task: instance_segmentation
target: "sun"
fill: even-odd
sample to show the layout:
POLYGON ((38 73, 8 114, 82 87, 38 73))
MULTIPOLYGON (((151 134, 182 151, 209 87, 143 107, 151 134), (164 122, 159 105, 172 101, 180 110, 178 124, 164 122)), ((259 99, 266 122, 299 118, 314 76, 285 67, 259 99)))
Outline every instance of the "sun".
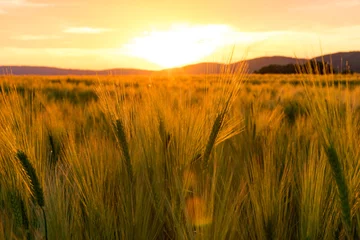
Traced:
POLYGON ((142 36, 134 38, 125 47, 127 54, 131 56, 141 58, 165 68, 175 67, 193 63, 200 60, 205 57, 210 55, 220 47, 226 44, 227 40, 226 36, 228 36, 232 31, 231 27, 224 25, 200 25, 179 24, 175 25, 172 25, 169 29, 161 31, 145 31, 142 36))
POLYGON ((160 30, 144 31, 142 35, 134 38, 127 44, 122 47, 121 52, 131 57, 141 58, 164 68, 168 68, 181 66, 201 61, 210 56, 214 56, 214 52, 220 52, 228 46, 240 46, 246 49, 249 45, 269 40, 269 38, 283 34, 282 32, 242 32, 228 25, 218 24, 197 25, 185 24, 173 24, 168 29, 160 30))

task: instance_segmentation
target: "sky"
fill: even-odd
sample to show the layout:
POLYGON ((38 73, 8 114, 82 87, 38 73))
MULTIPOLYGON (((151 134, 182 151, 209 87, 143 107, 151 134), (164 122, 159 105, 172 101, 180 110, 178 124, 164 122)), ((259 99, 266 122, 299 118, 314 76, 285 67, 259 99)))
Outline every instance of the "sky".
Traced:
POLYGON ((233 61, 266 56, 312 57, 328 53, 360 50, 360 0, 254 0, 250 1, 238 0, 111 0, 0 0, 0 65, 23 65, 89 69, 98 70, 112 68, 136 68, 156 70, 200 62, 224 62, 232 55, 233 61))

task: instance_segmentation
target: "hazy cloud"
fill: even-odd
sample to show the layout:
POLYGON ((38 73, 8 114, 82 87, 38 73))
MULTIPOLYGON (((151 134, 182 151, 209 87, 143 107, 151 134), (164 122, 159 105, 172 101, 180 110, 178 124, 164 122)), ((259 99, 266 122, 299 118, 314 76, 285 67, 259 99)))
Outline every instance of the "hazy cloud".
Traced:
MULTIPOLYGON (((340 37, 345 40, 355 40, 360 38, 360 25, 351 25, 349 26, 345 26, 334 28, 329 29, 323 33, 324 37, 326 37, 327 41, 330 41, 335 38, 335 39, 339 39, 340 37)), ((354 49, 357 50, 359 49, 354 49)))
POLYGON ((347 1, 339 1, 335 2, 336 7, 337 6, 344 7, 351 7, 360 6, 360 0, 349 0, 347 1))
POLYGON ((69 27, 62 32, 66 33, 81 34, 98 34, 111 31, 111 29, 104 28, 100 28, 84 27, 69 27))
POLYGON ((27 55, 31 55, 46 54, 57 56, 77 57, 80 56, 92 56, 96 55, 105 56, 117 56, 122 55, 122 51, 120 49, 112 48, 91 49, 75 48, 31 48, 11 47, 6 47, 4 49, 15 54, 27 55))
POLYGON ((18 36, 11 37, 13 38, 11 39, 24 41, 43 40, 59 39, 61 38, 60 36, 52 35, 20 35, 18 36))
POLYGON ((318 11, 332 9, 357 7, 358 5, 360 8, 360 0, 339 0, 335 1, 326 1, 328 2, 319 3, 304 5, 293 7, 289 10, 300 11, 318 11))
POLYGON ((43 3, 39 3, 30 1, 22 0, 0 0, 0 6, 3 7, 46 7, 52 5, 52 4, 43 3))

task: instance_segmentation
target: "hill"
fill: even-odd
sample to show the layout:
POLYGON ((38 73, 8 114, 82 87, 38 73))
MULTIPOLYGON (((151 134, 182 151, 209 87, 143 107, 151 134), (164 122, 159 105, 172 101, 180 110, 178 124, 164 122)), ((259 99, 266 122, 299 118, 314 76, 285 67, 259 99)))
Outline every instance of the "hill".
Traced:
MULTIPOLYGON (((261 69, 261 68, 271 64, 283 65, 290 64, 302 63, 306 61, 306 59, 299 59, 287 57, 277 56, 271 57, 264 57, 247 60, 248 65, 249 69, 249 73, 252 73, 257 70, 261 69)), ((197 64, 187 65, 183 67, 163 70, 164 71, 169 71, 173 73, 196 74, 203 74, 205 73, 210 74, 214 74, 221 73, 221 71, 225 65, 220 63, 199 63, 197 64)), ((230 65, 234 68, 243 62, 242 61, 234 63, 230 65)))
MULTIPOLYGON (((202 63, 187 65, 182 67, 166 69, 160 71, 156 71, 137 69, 124 69, 120 68, 95 71, 96 70, 65 69, 60 68, 27 66, 0 66, 0 74, 7 74, 11 72, 14 75, 110 75, 108 74, 117 75, 146 75, 156 73, 170 73, 193 74, 205 74, 203 73, 214 74, 221 73, 221 69, 225 66, 221 63, 207 62, 209 63, 202 63)), ((341 69, 346 71, 346 66, 349 65, 351 70, 355 72, 360 72, 360 51, 355 51, 351 52, 341 52, 315 57, 318 62, 323 60, 328 63, 332 62, 333 68, 339 72, 341 69)), ((259 70, 264 67, 270 65, 275 65, 302 64, 310 59, 298 59, 289 57, 277 56, 270 57, 263 57, 247 60, 249 68, 249 74, 259 70)), ((242 62, 237 62, 232 64, 232 67, 235 67, 242 62)))
POLYGON ((329 64, 332 63, 333 68, 339 72, 342 72, 346 70, 346 67, 347 63, 350 67, 350 70, 354 72, 360 73, 360 51, 355 51, 351 52, 340 52, 326 55, 315 58, 318 61, 322 61, 322 59, 329 64))
POLYGON ((14 75, 144 75, 152 73, 153 71, 137 69, 120 69, 122 68, 113 69, 99 70, 101 71, 91 70, 68 69, 48 67, 28 66, 0 66, 0 74, 8 74, 10 73, 14 75))
MULTIPOLYGON (((312 59, 300 59, 288 57, 279 56, 267 57, 263 57, 247 60, 249 68, 249 73, 252 73, 270 65, 280 65, 299 64, 303 64, 310 60, 314 60, 322 62, 322 60, 327 63, 332 63, 333 68, 338 72, 346 71, 346 65, 348 64, 353 72, 360 72, 360 51, 355 51, 353 52, 340 52, 316 57, 312 59)), ((215 63, 199 63, 185 66, 180 68, 169 69, 166 71, 171 71, 176 73, 197 74, 209 73, 210 74, 220 73, 222 68, 225 64, 215 63)), ((242 62, 236 62, 231 65, 234 66, 242 62)))
MULTIPOLYGON (((317 65, 317 69, 320 70, 324 69, 323 63, 325 63, 327 67, 327 72, 341 73, 345 73, 360 72, 360 52, 341 52, 333 54, 321 56, 311 59, 311 66, 315 72, 315 65, 317 65), (314 63, 317 62, 317 64, 314 63)), ((254 71, 256 73, 260 73, 265 74, 269 73, 282 74, 292 74, 298 72, 298 68, 297 64, 274 64, 272 63, 254 71)), ((308 63, 297 63, 302 65, 301 69, 308 69, 308 63)))

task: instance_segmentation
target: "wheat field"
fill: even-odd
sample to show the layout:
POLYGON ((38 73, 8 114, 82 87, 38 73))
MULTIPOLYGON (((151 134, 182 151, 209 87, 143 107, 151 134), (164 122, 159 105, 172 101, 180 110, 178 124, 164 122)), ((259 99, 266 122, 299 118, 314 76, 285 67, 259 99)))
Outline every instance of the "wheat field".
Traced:
POLYGON ((1 76, 0 111, 0 239, 245 239, 360 239, 360 75, 324 75, 308 74, 286 75, 254 75, 236 71, 217 75, 179 75, 79 77, 1 76))

